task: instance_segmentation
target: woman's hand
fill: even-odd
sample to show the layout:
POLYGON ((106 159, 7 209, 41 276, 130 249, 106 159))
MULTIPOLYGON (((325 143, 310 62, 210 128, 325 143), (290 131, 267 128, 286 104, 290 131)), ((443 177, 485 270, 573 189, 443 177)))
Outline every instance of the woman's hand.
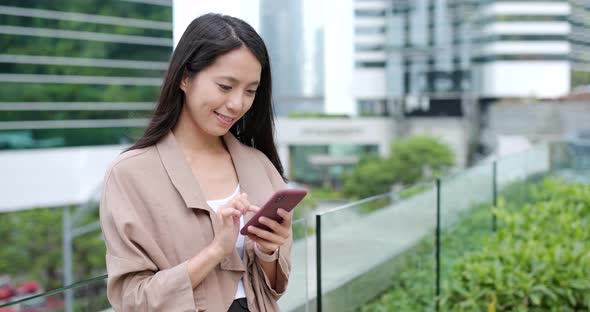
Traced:
POLYGON ((277 212, 283 219, 281 223, 266 217, 262 217, 259 219, 260 223, 269 227, 272 231, 268 231, 252 226, 248 226, 249 238, 256 242, 257 248, 261 251, 267 254, 272 254, 290 238, 291 232, 292 213, 286 211, 286 210, 279 208, 277 212))
POLYGON ((257 207, 250 204, 247 198, 247 194, 243 193, 235 197, 229 202, 219 208, 216 215, 221 226, 221 231, 216 234, 212 244, 218 249, 222 257, 234 251, 238 235, 240 223, 240 217, 249 211, 258 211, 257 207))

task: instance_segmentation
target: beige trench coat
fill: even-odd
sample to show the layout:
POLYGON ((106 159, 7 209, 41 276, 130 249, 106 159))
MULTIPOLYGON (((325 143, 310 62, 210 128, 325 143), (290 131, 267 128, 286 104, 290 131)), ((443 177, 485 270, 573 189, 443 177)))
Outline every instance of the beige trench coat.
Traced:
MULTIPOLYGON (((291 239, 279 249, 276 289, 272 289, 264 272, 255 260, 254 242, 246 237, 243 262, 236 250, 229 255, 193 290, 191 286, 186 261, 211 243, 219 226, 217 219, 209 217, 214 213, 209 206, 172 132, 154 146, 123 153, 112 163, 105 176, 103 192, 100 204, 100 218, 107 249, 106 257, 108 276, 108 297, 115 311, 200 311, 225 312, 233 301, 239 279, 243 278, 249 311, 279 311, 277 301, 286 289, 290 268, 291 239)), ((260 206, 276 191, 285 187, 285 183, 273 165, 263 153, 241 143, 229 132, 223 137, 235 167, 242 192, 246 192, 251 203, 260 206)), ((245 223, 253 216, 251 212, 245 215, 245 223)))

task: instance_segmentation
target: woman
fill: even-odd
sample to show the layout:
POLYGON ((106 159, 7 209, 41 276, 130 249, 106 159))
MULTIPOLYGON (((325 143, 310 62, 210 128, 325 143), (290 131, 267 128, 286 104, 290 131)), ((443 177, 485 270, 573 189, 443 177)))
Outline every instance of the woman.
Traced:
POLYGON ((268 54, 263 41, 251 26, 236 18, 209 13, 194 20, 186 30, 172 56, 156 110, 143 136, 131 147, 116 159, 106 173, 100 210, 102 227, 107 247, 108 297, 116 311, 279 311, 276 301, 286 289, 290 267, 291 229, 291 215, 283 210, 278 210, 283 219, 281 223, 268 219, 260 220, 273 231, 249 228, 250 235, 245 238, 237 232, 274 192, 285 187, 282 168, 273 139, 274 128, 271 101, 271 75, 268 54))

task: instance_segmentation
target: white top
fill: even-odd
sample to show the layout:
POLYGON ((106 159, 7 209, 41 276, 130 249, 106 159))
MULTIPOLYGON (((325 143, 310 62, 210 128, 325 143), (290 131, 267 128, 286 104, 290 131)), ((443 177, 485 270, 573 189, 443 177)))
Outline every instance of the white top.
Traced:
MULTIPOLYGON (((235 191, 228 197, 222 199, 210 200, 207 201, 207 204, 217 213, 219 207, 223 206, 240 193, 240 187, 238 183, 235 191)), ((236 248, 240 257, 243 259, 244 249, 244 236, 238 232, 238 237, 236 243, 236 248)), ((246 296, 243 281, 244 280, 240 279, 236 293, 234 299, 245 298, 246 296)), ((240 230, 244 225, 244 220, 242 215, 240 218, 240 230)))

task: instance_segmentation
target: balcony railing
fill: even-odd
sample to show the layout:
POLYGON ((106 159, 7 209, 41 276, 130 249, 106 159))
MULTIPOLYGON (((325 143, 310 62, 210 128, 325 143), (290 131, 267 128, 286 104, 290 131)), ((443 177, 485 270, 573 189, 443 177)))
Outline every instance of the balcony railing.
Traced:
MULTIPOLYGON (((547 176, 557 176, 570 181, 590 183, 590 144, 579 142, 553 142, 539 144, 524 152, 484 163, 455 174, 399 191, 379 195, 316 214, 313 218, 294 221, 294 232, 302 233, 294 243, 292 255, 292 270, 288 291, 278 302, 283 311, 353 311, 393 286, 403 277, 421 286, 417 295, 431 311, 435 311, 453 262, 463 253, 478 248, 477 242, 467 239, 459 243, 452 237, 489 236, 499 227, 492 212, 500 197, 519 203, 526 202, 529 186, 547 176), (412 276, 407 276, 406 268, 411 268, 412 276)), ((19 311, 33 306, 38 311, 102 311, 110 309, 106 295, 106 274, 61 288, 0 304, 0 311, 19 311)))

